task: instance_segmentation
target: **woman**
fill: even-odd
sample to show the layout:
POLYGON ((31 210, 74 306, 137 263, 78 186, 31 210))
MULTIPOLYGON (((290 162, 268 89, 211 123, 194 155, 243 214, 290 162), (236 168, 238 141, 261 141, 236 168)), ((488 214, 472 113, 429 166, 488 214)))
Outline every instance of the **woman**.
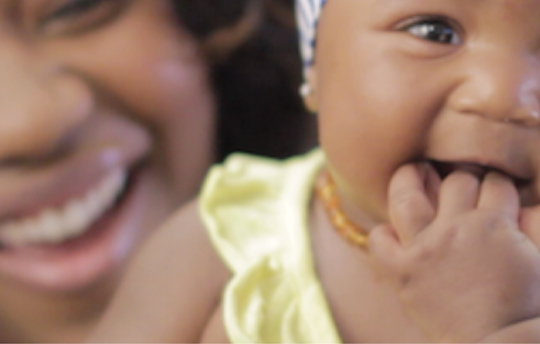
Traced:
POLYGON ((232 149, 243 149, 258 139, 268 140, 269 145, 253 146, 255 152, 277 156, 287 155, 298 148, 296 135, 303 127, 298 99, 290 93, 286 60, 279 56, 266 56, 266 46, 283 46, 290 52, 289 41, 268 42, 282 24, 264 19, 266 6, 260 7, 256 0, 199 0, 195 1, 139 0, 5 0, 0 3, 0 162, 0 342, 75 342, 83 338, 99 318, 133 253, 148 234, 182 203, 194 195, 208 166, 232 149), (245 64, 261 77, 248 73, 232 79, 231 75, 245 64), (290 117, 272 117, 284 110, 290 117), (259 127, 254 126, 259 118, 268 119, 259 127), (276 139, 287 141, 289 145, 275 145, 276 139), (266 135, 257 133, 262 126, 266 135))

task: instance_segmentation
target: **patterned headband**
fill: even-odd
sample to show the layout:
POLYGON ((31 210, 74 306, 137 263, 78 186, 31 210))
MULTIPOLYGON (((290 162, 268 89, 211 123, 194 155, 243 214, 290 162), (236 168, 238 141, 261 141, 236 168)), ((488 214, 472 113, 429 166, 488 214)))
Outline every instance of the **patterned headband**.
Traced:
POLYGON ((299 30, 300 42, 300 48, 304 66, 304 70, 312 65, 314 58, 315 45, 318 21, 323 7, 327 0, 296 0, 296 6, 297 22, 299 30))

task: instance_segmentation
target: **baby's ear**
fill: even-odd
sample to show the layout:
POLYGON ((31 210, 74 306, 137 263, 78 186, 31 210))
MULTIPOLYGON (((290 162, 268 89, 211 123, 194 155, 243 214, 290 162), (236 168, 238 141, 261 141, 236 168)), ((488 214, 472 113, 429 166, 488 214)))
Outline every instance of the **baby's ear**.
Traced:
POLYGON ((304 71, 304 75, 305 79, 304 83, 301 88, 301 94, 303 98, 305 106, 309 111, 314 113, 318 113, 318 94, 317 96, 318 87, 317 68, 315 64, 310 67, 306 67, 304 71))

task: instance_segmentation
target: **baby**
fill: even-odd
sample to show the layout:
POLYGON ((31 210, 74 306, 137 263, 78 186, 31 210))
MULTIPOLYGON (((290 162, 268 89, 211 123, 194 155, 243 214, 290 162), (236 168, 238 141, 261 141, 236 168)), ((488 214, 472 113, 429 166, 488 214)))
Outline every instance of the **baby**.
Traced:
POLYGON ((320 150, 282 162, 236 154, 210 172, 199 200, 182 210, 152 238, 137 259, 92 341, 335 342, 540 341, 540 239, 531 228, 538 227, 540 195, 540 23, 540 3, 536 0, 298 0, 298 9, 306 78, 302 91, 309 108, 319 116, 320 150))

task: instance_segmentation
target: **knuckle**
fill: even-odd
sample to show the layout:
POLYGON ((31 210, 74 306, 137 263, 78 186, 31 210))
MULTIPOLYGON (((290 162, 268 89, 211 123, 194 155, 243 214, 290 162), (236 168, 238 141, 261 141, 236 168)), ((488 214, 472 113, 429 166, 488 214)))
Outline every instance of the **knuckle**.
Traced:
POLYGON ((512 229, 516 228, 517 224, 515 220, 511 217, 504 213, 486 210, 479 210, 473 216, 473 225, 478 228, 483 228, 487 231, 491 231, 512 229))
POLYGON ((407 211, 413 208, 415 201, 419 201, 419 197, 418 193, 413 190, 407 189, 403 189, 398 192, 396 192, 393 203, 393 207, 397 210, 403 210, 407 211))
POLYGON ((415 250, 412 253, 410 259, 410 263, 414 264, 417 266, 425 262, 432 261, 440 252, 441 248, 438 242, 434 242, 426 243, 417 246, 415 250))
POLYGON ((391 211, 393 212, 401 218, 410 221, 417 222, 421 222, 429 220, 430 216, 427 212, 425 208, 425 197, 417 192, 410 191, 404 193, 397 196, 392 205, 391 211))
POLYGON ((395 278, 395 282, 399 290, 405 290, 409 287, 412 280, 413 275, 412 271, 415 269, 411 269, 411 266, 407 264, 401 264, 396 270, 395 278))

